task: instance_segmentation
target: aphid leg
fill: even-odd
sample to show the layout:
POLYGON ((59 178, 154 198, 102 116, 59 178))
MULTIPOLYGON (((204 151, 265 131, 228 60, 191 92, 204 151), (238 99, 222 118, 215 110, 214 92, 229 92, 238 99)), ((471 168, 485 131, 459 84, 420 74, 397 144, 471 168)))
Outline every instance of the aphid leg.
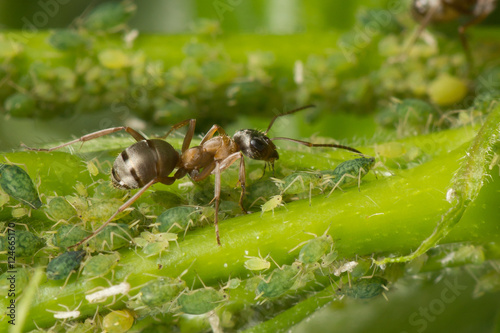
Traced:
POLYGON ((352 178, 354 179, 358 178, 358 177, 348 174, 343 174, 342 176, 332 189, 327 196, 328 198, 338 186, 339 189, 341 189, 339 185, 344 179, 346 177, 352 178))
POLYGON ((241 192, 239 201, 239 205, 243 213, 247 213, 243 205, 243 199, 246 192, 246 173, 245 168, 244 157, 241 152, 237 152, 230 155, 220 163, 220 171, 223 172, 228 168, 238 159, 240 159, 239 172, 239 180, 241 187, 241 192))
POLYGON ((68 247, 68 249, 77 247, 87 241, 94 237, 112 221, 118 214, 122 212, 135 202, 148 188, 158 181, 157 179, 153 179, 142 188, 127 201, 104 223, 95 231, 90 235, 86 237, 85 238, 74 245, 68 247))
POLYGON ((124 130, 131 135, 132 135, 135 140, 138 141, 146 140, 146 138, 138 132, 131 128, 124 126, 119 127, 115 127, 102 130, 91 133, 83 136, 79 138, 62 144, 51 148, 31 148, 23 144, 20 145, 28 150, 37 151, 53 151, 75 143, 82 142, 82 143, 110 134, 120 131, 124 130))
POLYGON ((348 146, 336 144, 314 144, 309 142, 296 139, 289 138, 283 137, 274 137, 276 138, 271 138, 271 140, 285 140, 290 141, 304 145, 310 147, 326 147, 342 149, 348 150, 354 152, 358 154, 362 157, 364 157, 363 153, 358 150, 355 149, 348 146))

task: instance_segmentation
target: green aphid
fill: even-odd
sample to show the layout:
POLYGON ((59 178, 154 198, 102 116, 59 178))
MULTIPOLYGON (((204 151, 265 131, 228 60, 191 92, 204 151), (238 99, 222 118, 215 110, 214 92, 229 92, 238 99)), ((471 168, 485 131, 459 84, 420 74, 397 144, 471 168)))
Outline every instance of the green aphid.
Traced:
POLYGON ((372 265, 372 261, 371 260, 363 259, 358 259, 357 262, 358 263, 352 270, 350 274, 353 278, 358 278, 364 276, 368 274, 372 265))
POLYGON ((75 30, 69 29, 57 29, 51 33, 48 39, 49 44, 56 49, 60 51, 65 51, 78 50, 83 49, 88 46, 88 40, 75 30))
POLYGON ((322 258, 321 267, 328 267, 333 264, 336 260, 338 256, 338 252, 336 251, 332 251, 323 256, 322 258))
POLYGON ((298 194, 306 192, 315 187, 321 182, 322 176, 320 173, 310 172, 296 172, 287 176, 281 180, 278 186, 282 188, 282 193, 291 194, 298 194))
POLYGON ((323 174, 328 175, 324 178, 330 177, 330 179, 327 179, 328 184, 327 187, 333 187, 330 193, 338 187, 347 186, 354 184, 358 184, 360 187, 361 178, 363 178, 375 164, 375 157, 363 157, 355 159, 346 161, 338 165, 333 171, 322 171, 323 174))
POLYGON ((359 279, 353 283, 350 288, 348 285, 339 292, 353 298, 365 299, 374 297, 379 295, 385 290, 385 285, 387 284, 387 280, 383 278, 375 276, 369 279, 359 279))
POLYGON ((155 242, 146 244, 143 248, 142 252, 148 257, 160 254, 168 249, 169 245, 169 241, 161 241, 159 242, 155 242))
POLYGON ((133 326, 134 322, 134 316, 132 312, 127 309, 122 310, 113 310, 102 318, 102 326, 103 332, 110 333, 123 333, 128 331, 133 326))
POLYGON ((179 206, 185 203, 185 202, 181 197, 174 193, 167 191, 155 191, 150 194, 150 198, 157 204, 166 209, 179 206))
POLYGON ((115 253, 106 255, 100 254, 92 257, 86 262, 82 272, 82 275, 90 278, 103 276, 109 273, 118 263, 120 259, 120 255, 116 252, 115 253))
POLYGON ((300 251, 298 260, 305 264, 309 264, 317 262, 327 253, 327 251, 332 249, 333 245, 333 239, 329 234, 325 234, 325 235, 314 238, 310 240, 302 247, 300 251))
POLYGON ((168 209, 158 216, 157 220, 158 228, 160 232, 165 232, 178 233, 183 232, 195 225, 201 220, 203 214, 203 210, 198 207, 185 206, 181 206, 168 209))
POLYGON ((46 212, 51 219, 57 222, 61 220, 68 221, 77 214, 75 208, 63 197, 55 197, 50 200, 45 209, 46 212))
POLYGON ((227 295, 210 287, 194 290, 183 294, 179 296, 177 301, 181 311, 187 314, 197 315, 206 313, 214 309, 218 306, 226 299, 227 299, 227 295))
POLYGON ((78 226, 72 225, 62 225, 53 236, 52 241, 53 245, 57 247, 63 248, 65 249, 77 243, 84 238, 90 235, 90 233, 78 226))
POLYGON ((140 289, 140 298, 145 305, 152 307, 161 306, 166 303, 172 301, 187 287, 185 282, 182 280, 169 277, 165 277, 150 282, 140 289))
POLYGON ((276 297, 280 296, 292 288, 298 276, 302 269, 302 264, 296 262, 291 265, 285 265, 281 268, 276 268, 274 271, 258 284, 256 291, 257 298, 262 296, 269 298, 276 297))
POLYGON ((12 231, 11 229, 7 229, 4 236, 0 238, 0 251, 6 251, 10 252, 13 251, 16 257, 30 257, 34 255, 40 249, 45 246, 45 240, 39 237, 28 231, 22 230, 18 230, 12 231))
POLYGON ((7 297, 10 292, 11 294, 14 289, 16 296, 19 296, 27 285, 29 281, 30 275, 28 269, 23 267, 16 267, 15 269, 11 269, 7 272, 1 275, 0 276, 0 297, 7 297))
POLYGON ((77 269, 80 265, 80 264, 86 253, 85 251, 68 251, 51 260, 48 265, 46 270, 47 278, 53 280, 58 280, 65 279, 72 271, 77 269))
POLYGON ((4 206, 10 199, 10 196, 2 190, 1 186, 0 189, 0 208, 4 206))
POLYGON ((35 111, 36 107, 36 103, 35 99, 31 96, 23 93, 15 93, 6 98, 4 105, 5 110, 13 117, 28 117, 32 116, 35 111))
POLYGON ((124 28, 126 24, 136 11, 136 5, 130 1, 123 1, 121 2, 106 2, 96 7, 84 21, 83 25, 86 29, 97 32, 115 32, 124 28))
POLYGON ((129 245, 134 235, 134 233, 127 224, 118 223, 114 225, 108 225, 93 238, 89 242, 89 247, 97 251, 104 251, 115 250, 124 246, 129 245))
POLYGON ((42 203, 39 198, 39 196, 36 188, 30 177, 23 169, 16 165, 0 164, 0 185, 5 192, 6 193, 17 200, 35 209, 41 208, 42 203))

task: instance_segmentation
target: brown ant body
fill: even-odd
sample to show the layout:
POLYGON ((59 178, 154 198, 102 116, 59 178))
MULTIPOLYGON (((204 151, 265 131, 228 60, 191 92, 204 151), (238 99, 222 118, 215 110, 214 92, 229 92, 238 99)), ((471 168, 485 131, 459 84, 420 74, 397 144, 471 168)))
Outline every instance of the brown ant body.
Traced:
POLYGON ((428 24, 448 22, 455 20, 462 16, 467 16, 472 17, 469 21, 459 26, 458 30, 461 42, 470 65, 472 62, 472 58, 465 33, 467 28, 471 26, 479 23, 487 17, 495 8, 496 4, 496 0, 412 0, 411 13, 415 20, 421 24, 410 45, 411 46, 415 40, 427 26, 428 24))
POLYGON ((241 186, 240 207, 245 212, 242 203, 245 192, 245 186, 246 182, 244 156, 257 160, 262 160, 274 167, 274 161, 280 157, 272 140, 287 140, 312 147, 331 147, 349 150, 358 154, 363 155, 360 151, 350 147, 334 144, 315 144, 295 139, 280 137, 270 139, 267 135, 276 118, 296 112, 312 106, 310 105, 277 115, 273 118, 265 132, 249 129, 237 131, 231 139, 219 125, 214 125, 205 135, 198 146, 189 147, 194 134, 196 119, 189 119, 174 125, 165 136, 153 139, 148 139, 130 127, 118 127, 110 128, 88 134, 79 138, 48 149, 29 148, 23 145, 27 150, 44 151, 52 151, 79 142, 84 142, 123 130, 130 134, 137 142, 122 151, 113 164, 112 173, 112 182, 117 187, 128 189, 140 189, 112 215, 109 219, 90 235, 71 247, 76 247, 92 238, 98 233, 118 215, 133 203, 151 186, 156 183, 170 185, 187 174, 196 182, 203 180, 213 173, 215 177, 215 192, 214 196, 215 204, 215 216, 214 220, 217 242, 220 246, 220 240, 218 226, 218 217, 221 181, 221 173, 240 158, 239 181, 241 186), (180 155, 168 142, 163 140, 173 131, 188 125, 188 130, 184 138, 180 155), (219 136, 214 136, 217 131, 219 136), (170 175, 176 169, 175 174, 170 175))

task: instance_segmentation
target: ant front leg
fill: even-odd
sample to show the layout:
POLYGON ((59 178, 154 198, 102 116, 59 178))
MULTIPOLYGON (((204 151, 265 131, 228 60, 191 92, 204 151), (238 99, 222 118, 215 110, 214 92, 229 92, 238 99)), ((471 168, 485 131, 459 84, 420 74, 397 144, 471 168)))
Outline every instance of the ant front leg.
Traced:
POLYGON ((122 212, 134 203, 147 189, 159 180, 155 178, 148 183, 143 187, 126 202, 121 206, 119 208, 111 217, 96 230, 90 235, 86 237, 77 243, 73 245, 68 247, 68 249, 75 248, 84 243, 88 241, 94 237, 108 225, 118 214, 122 212))
POLYGON ((21 146, 28 150, 35 151, 48 151, 48 152, 52 151, 71 145, 75 143, 82 142, 82 143, 107 135, 120 131, 124 130, 131 135, 132 135, 135 140, 139 142, 140 141, 146 140, 146 138, 138 132, 129 127, 123 126, 121 127, 115 127, 102 130, 91 133, 83 136, 79 138, 62 144, 51 148, 31 148, 21 143, 21 146))

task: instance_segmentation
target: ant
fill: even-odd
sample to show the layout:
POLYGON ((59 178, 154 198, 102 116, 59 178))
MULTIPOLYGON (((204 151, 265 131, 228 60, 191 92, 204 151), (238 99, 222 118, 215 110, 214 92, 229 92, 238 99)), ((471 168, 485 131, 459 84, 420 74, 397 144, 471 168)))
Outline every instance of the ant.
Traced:
POLYGON ((257 160, 262 160, 271 166, 274 172, 274 161, 280 158, 273 140, 287 140, 311 147, 330 147, 348 150, 364 156, 360 151, 347 146, 335 144, 316 144, 291 138, 281 137, 269 138, 267 134, 278 117, 285 116, 315 105, 308 105, 275 116, 271 121, 266 131, 262 132, 257 130, 245 129, 238 131, 231 138, 220 126, 215 124, 205 135, 198 146, 189 147, 195 131, 196 119, 189 119, 173 125, 166 135, 152 139, 148 139, 133 129, 125 126, 109 128, 91 133, 76 139, 51 148, 31 148, 21 144, 26 149, 34 151, 53 151, 75 143, 89 141, 115 132, 124 131, 130 134, 137 142, 133 144, 120 153, 114 162, 111 175, 113 185, 119 188, 140 190, 128 200, 103 224, 92 233, 71 247, 76 247, 92 238, 98 233, 118 215, 132 204, 151 186, 156 183, 171 185, 177 180, 188 174, 193 182, 197 182, 206 178, 211 174, 215 174, 215 192, 212 203, 215 199, 215 216, 214 221, 217 243, 221 245, 218 226, 218 218, 221 184, 221 173, 239 159, 239 182, 241 186, 239 205, 243 212, 246 213, 242 203, 245 192, 246 181, 244 156, 257 160), (180 154, 167 142, 163 140, 172 132, 188 124, 188 129, 184 138, 180 154), (214 136, 217 131, 219 136, 214 136), (176 169, 175 174, 170 175, 176 169))
POLYGON ((472 64, 472 57, 465 33, 467 28, 483 21, 495 8, 497 0, 412 0, 411 13, 415 20, 421 24, 417 32, 409 45, 412 45, 428 24, 437 23, 449 22, 457 19, 461 16, 469 16, 473 18, 465 23, 460 25, 458 29, 459 36, 469 64, 472 64))

